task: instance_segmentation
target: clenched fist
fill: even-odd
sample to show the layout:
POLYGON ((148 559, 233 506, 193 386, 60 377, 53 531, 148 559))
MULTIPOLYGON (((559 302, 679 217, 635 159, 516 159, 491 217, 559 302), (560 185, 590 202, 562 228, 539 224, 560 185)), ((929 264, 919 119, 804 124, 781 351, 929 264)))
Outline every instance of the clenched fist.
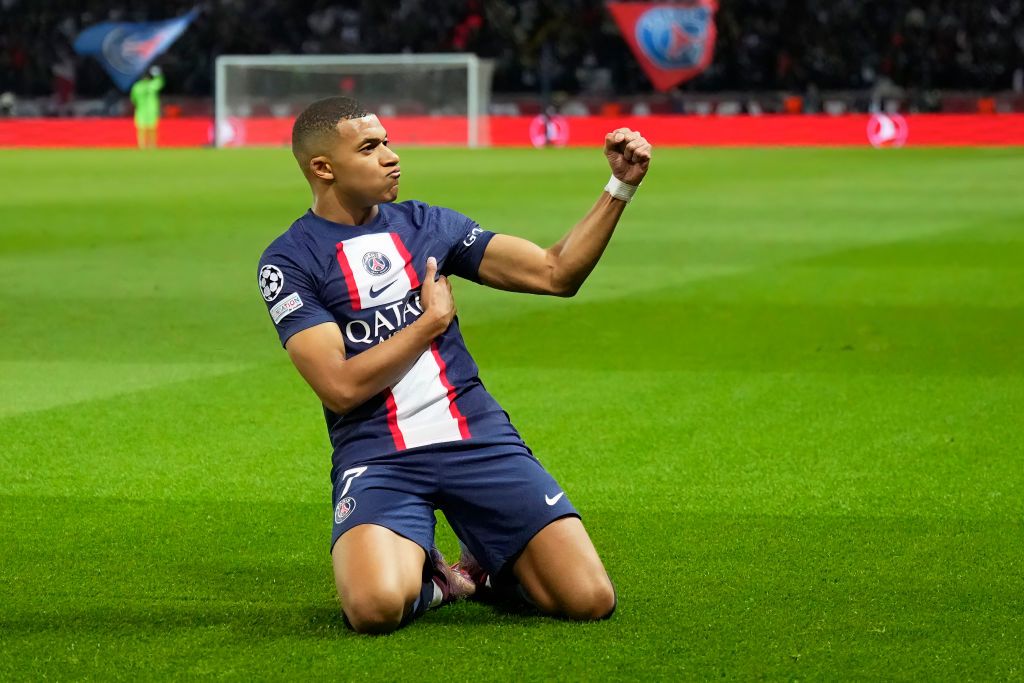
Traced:
POLYGON ((624 128, 620 128, 606 134, 604 151, 614 176, 619 180, 630 185, 638 185, 647 173, 651 158, 652 146, 639 132, 624 128))

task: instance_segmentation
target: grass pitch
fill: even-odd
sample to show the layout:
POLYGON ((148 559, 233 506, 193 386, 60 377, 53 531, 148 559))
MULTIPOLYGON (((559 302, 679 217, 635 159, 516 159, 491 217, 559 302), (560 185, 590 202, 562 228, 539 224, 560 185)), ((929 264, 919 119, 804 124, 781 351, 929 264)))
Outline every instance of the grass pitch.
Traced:
MULTIPOLYGON (((340 624, 329 567, 329 449, 319 405, 280 349, 254 281, 258 255, 309 203, 305 186, 287 151, 3 152, 0 159, 0 483, 0 679, 198 677, 373 680, 794 679, 985 680, 1024 676, 1024 152, 1020 150, 656 150, 652 170, 600 265, 577 298, 567 301, 492 292, 463 281, 454 284, 465 336, 487 385, 578 506, 620 592, 619 610, 611 622, 580 625, 463 604, 436 611, 388 638, 356 637, 340 624)), ((452 206, 492 228, 551 244, 590 206, 608 175, 599 150, 469 151, 399 149, 403 156, 402 196, 452 206)), ((439 545, 455 555, 455 538, 442 527, 439 545)))

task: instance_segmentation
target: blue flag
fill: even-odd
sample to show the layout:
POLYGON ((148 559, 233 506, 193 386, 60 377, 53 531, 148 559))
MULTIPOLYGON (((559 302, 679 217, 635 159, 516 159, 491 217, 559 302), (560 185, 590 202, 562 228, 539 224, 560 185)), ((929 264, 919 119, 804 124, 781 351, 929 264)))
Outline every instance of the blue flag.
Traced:
POLYGON ((167 50, 185 30, 198 13, 197 8, 184 15, 170 20, 154 22, 106 22, 89 27, 80 33, 74 43, 74 49, 78 54, 95 56, 121 90, 126 92, 157 57, 167 50))

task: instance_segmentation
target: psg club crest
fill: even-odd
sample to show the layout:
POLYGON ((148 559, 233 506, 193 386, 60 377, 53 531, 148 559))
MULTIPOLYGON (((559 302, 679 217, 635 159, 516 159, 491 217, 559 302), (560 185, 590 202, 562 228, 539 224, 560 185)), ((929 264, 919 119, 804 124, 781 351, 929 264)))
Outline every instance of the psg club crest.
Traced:
POLYGON ((338 503, 335 512, 335 522, 339 524, 343 523, 351 514, 354 510, 356 506, 355 500, 351 496, 342 498, 338 503))
POLYGON ((371 251, 364 254, 362 258, 362 263, 366 271, 371 275, 377 276, 387 273, 391 267, 391 263, 387 256, 380 252, 376 251, 371 251))
POLYGON ((657 90, 664 91, 703 72, 712 61, 716 36, 714 17, 717 6, 717 0, 688 0, 676 4, 608 2, 608 7, 634 55, 657 90))

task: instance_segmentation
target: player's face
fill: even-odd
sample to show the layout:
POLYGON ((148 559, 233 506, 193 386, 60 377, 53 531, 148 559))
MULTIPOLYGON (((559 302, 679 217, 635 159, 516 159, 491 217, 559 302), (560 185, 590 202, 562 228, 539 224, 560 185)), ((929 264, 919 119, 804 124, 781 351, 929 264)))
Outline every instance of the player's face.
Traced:
POLYGON ((374 114, 359 118, 344 120, 338 123, 340 139, 330 156, 335 179, 340 190, 353 200, 367 207, 386 202, 393 202, 398 198, 400 172, 399 156, 388 147, 387 132, 374 114))

